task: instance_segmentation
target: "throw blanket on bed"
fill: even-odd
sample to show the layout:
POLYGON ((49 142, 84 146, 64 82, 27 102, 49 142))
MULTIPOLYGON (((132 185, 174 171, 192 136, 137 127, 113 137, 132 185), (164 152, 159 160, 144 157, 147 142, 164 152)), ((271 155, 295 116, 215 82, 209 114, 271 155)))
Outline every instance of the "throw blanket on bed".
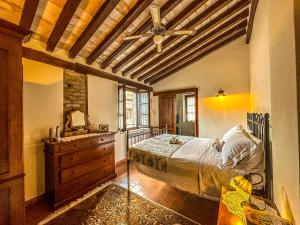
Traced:
POLYGON ((194 139, 194 137, 182 136, 171 135, 167 134, 164 134, 159 136, 152 138, 144 140, 133 145, 129 148, 128 157, 132 160, 145 165, 162 171, 166 171, 167 165, 168 160, 177 149, 190 140, 194 139), (174 137, 182 143, 180 144, 169 144, 169 140, 174 137))

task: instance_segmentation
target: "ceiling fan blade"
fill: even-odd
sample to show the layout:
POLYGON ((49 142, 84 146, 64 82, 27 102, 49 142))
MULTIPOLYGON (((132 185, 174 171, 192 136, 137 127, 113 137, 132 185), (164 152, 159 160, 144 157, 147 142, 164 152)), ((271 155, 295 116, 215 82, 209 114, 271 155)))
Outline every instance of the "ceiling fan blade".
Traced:
POLYGON ((122 40, 126 40, 124 41, 129 40, 130 40, 146 37, 153 36, 153 35, 149 33, 144 33, 146 34, 134 35, 122 38, 124 39, 122 40))
POLYGON ((150 6, 150 10, 153 22, 154 28, 156 29, 161 27, 161 20, 160 13, 160 9, 159 5, 153 4, 150 6))
POLYGON ((162 44, 158 44, 156 45, 157 53, 161 53, 162 51, 162 44))
POLYGON ((195 30, 168 30, 170 31, 166 31, 166 35, 173 35, 171 36, 180 35, 195 35, 196 31, 195 33, 195 30))

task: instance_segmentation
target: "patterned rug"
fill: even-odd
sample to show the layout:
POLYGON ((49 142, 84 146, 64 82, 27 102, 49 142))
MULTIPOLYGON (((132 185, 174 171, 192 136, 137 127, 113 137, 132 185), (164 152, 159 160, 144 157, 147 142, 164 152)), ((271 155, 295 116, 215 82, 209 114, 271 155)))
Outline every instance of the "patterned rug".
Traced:
POLYGON ((62 213, 55 212, 39 224, 54 225, 129 225, 192 225, 199 224, 173 211, 146 199, 132 192, 130 192, 126 189, 113 183, 111 183, 84 200, 69 208, 65 208, 62 213))

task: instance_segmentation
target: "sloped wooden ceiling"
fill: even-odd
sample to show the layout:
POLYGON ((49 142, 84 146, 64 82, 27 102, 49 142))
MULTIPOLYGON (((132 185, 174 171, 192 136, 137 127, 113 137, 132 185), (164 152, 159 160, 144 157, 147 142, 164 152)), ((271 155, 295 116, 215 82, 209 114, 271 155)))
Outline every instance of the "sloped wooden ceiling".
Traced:
POLYGON ((153 84, 169 76, 231 42, 236 39, 244 36, 248 44, 250 40, 253 21, 258 0, 0 0, 0 18, 19 24, 33 31, 32 39, 46 43, 46 49, 50 52, 62 49, 67 52, 69 58, 82 57, 89 64, 99 65, 100 69, 110 69, 115 73, 120 73, 124 76, 148 83, 153 84), (161 6, 161 15, 164 26, 168 29, 195 29, 196 35, 192 36, 178 36, 164 37, 163 46, 163 52, 159 54, 155 52, 155 46, 151 38, 146 37, 138 40, 124 41, 123 38, 130 35, 148 32, 152 27, 152 22, 149 7, 153 2, 161 6))

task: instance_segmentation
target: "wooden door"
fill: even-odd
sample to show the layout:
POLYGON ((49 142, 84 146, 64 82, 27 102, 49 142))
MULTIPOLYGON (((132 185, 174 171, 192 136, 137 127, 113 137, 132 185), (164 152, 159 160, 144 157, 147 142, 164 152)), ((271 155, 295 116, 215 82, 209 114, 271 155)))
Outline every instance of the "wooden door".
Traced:
POLYGON ((22 50, 21 43, 23 36, 24 38, 25 31, 14 25, 1 20, 0 23, 0 105, 1 103, 0 112, 0 224, 11 225, 20 225, 24 224, 24 180, 23 157, 23 131, 22 98, 23 93, 22 89, 23 85, 22 66, 22 50))
POLYGON ((176 95, 168 95, 164 96, 160 96, 159 99, 159 124, 160 128, 165 128, 167 123, 168 129, 168 133, 175 134, 176 134, 176 95))

